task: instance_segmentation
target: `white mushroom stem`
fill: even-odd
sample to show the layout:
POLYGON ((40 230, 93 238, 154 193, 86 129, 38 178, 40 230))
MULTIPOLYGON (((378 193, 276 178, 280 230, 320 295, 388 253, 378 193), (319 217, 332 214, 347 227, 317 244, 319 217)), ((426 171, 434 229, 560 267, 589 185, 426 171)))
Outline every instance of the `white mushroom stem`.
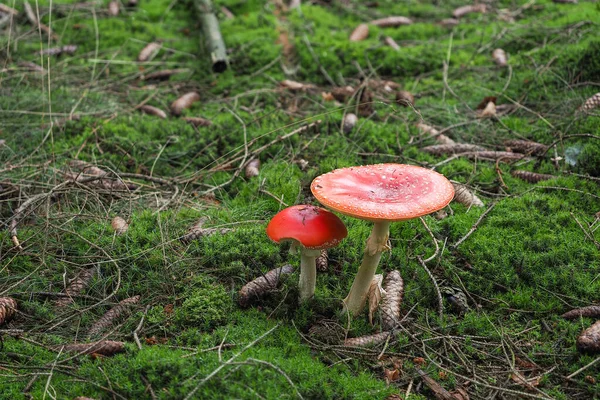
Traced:
POLYGON ((388 240, 389 234, 390 221, 375 222, 371 233, 366 243, 366 247, 364 256, 352 286, 348 295, 344 300, 344 312, 349 312, 354 316, 358 315, 362 310, 365 304, 369 287, 374 276, 383 251, 389 250, 388 240))
POLYGON ((315 250, 307 249, 296 243, 293 243, 290 249, 291 252, 298 250, 301 256, 301 267, 299 285, 299 293, 300 301, 304 301, 309 299, 314 296, 316 284, 316 258, 321 254, 321 250, 315 250))

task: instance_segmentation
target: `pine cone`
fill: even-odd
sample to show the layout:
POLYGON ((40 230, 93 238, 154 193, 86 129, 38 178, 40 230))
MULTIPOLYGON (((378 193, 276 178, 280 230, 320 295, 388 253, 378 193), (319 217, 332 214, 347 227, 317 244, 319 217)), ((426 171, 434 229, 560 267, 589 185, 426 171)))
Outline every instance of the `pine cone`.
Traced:
POLYGON ((352 113, 349 113, 345 115, 343 122, 343 132, 346 134, 350 133, 354 128, 356 124, 358 119, 356 115, 352 113))
POLYGON ((582 112, 590 111, 598 107, 600 107, 600 93, 598 93, 586 100, 586 101, 579 109, 579 111, 584 111, 582 112))
POLYGON ((414 96, 410 92, 402 90, 403 91, 398 91, 396 94, 396 99, 395 99, 397 104, 404 107, 413 107, 414 105, 414 96))
POLYGON ((421 149, 423 151, 427 153, 435 155, 450 154, 455 154, 469 152, 474 152, 485 151, 486 149, 480 146, 471 144, 455 143, 457 144, 445 145, 434 145, 425 147, 421 149))
POLYGON ((233 230, 229 228, 203 228, 204 224, 207 222, 207 218, 202 218, 191 227, 186 234, 179 239, 184 243, 188 243, 193 240, 198 239, 205 236, 209 236, 216 233, 224 234, 233 230))
POLYGON ((532 183, 539 183, 537 182, 553 179, 557 177, 547 174, 541 174, 528 171, 519 170, 511 171, 511 175, 522 180, 532 183))
POLYGON ((17 309, 17 301, 9 297, 0 297, 0 325, 9 322, 14 316, 17 309))
POLYGON ((400 308, 404 292, 404 283, 399 271, 395 270, 388 273, 384 281, 384 293, 380 308, 382 317, 382 328, 386 330, 390 330, 396 327, 400 320, 400 308))
POLYGON ((294 268, 290 265, 286 265, 280 268, 274 269, 248 283, 242 287, 239 293, 238 303, 243 307, 247 307, 255 300, 273 291, 278 287, 282 277, 290 274, 294 272, 294 268))
POLYGON ((245 171, 245 176, 248 178, 254 177, 259 175, 260 161, 259 159, 254 159, 250 161, 246 164, 245 171))
POLYGON ((127 232, 129 226, 126 220, 125 220, 121 217, 117 216, 113 218, 111 222, 111 226, 116 233, 117 235, 121 235, 127 232))
POLYGON ((63 345, 59 346, 55 346, 54 349, 58 351, 62 349, 62 350, 66 352, 86 354, 96 353, 105 356, 111 356, 121 352, 125 351, 124 343, 119 341, 102 340, 104 341, 93 342, 91 343, 79 343, 63 345))
POLYGON ((196 117, 184 117, 182 119, 195 127, 205 127, 213 125, 211 121, 204 118, 196 117))
POLYGON ((455 191, 454 199, 453 200, 468 207, 484 207, 484 203, 473 193, 464 185, 456 182, 451 182, 454 187, 455 191))
POLYGON ((563 318, 570 320, 575 319, 581 317, 585 317, 596 318, 600 317, 600 306, 585 306, 587 307, 578 308, 567 312, 562 315, 562 319, 563 318))
POLYGON ((595 353, 600 352, 600 321, 598 321, 590 327, 582 332, 578 338, 576 344, 577 348, 580 352, 591 353, 595 353))
POLYGON ((97 321, 92 326, 89 331, 88 336, 92 337, 97 335, 101 332, 112 326, 113 322, 118 318, 124 313, 127 312, 130 307, 138 303, 140 299, 139 295, 124 300, 120 302, 114 307, 107 312, 97 321))
POLYGON ((353 338, 349 338, 344 341, 344 346, 357 347, 367 347, 376 346, 382 344, 387 340, 391 333, 389 332, 382 332, 376 334, 359 337, 353 338))
POLYGON ((334 88, 332 88, 331 93, 335 100, 341 103, 344 103, 354 94, 355 90, 354 88, 350 86, 334 88))
POLYGON ((96 272, 96 266, 87 270, 80 272, 69 284, 65 289, 64 292, 67 296, 58 299, 54 304, 58 307, 63 307, 70 304, 74 302, 71 296, 79 294, 85 290, 96 272))
POLYGON ((507 151, 531 155, 544 155, 549 147, 543 144, 531 141, 523 140, 508 140, 503 143, 508 147, 507 151))
POLYGON ((320 256, 316 258, 316 267, 319 272, 326 272, 328 268, 328 254, 327 249, 323 249, 321 252, 320 256))
POLYGON ((359 116, 364 117, 368 117, 374 112, 373 105, 373 97, 371 93, 367 88, 363 88, 360 94, 358 108, 358 112, 359 116))

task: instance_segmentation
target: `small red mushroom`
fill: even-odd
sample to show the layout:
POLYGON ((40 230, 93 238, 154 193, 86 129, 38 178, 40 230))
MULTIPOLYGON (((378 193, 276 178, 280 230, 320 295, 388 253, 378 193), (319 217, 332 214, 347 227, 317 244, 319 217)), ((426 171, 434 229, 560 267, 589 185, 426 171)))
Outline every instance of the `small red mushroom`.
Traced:
POLYGON ((267 227, 266 232, 270 239, 277 243, 284 241, 292 241, 291 251, 299 250, 301 255, 301 269, 299 287, 301 301, 311 298, 314 294, 316 282, 316 258, 321 254, 321 250, 337 246, 347 235, 347 230, 343 222, 334 214, 324 209, 309 205, 296 205, 282 210, 272 218, 267 227))
POLYGON ((337 169, 314 179, 311 185, 311 190, 316 199, 327 207, 346 215, 374 222, 373 230, 367 241, 364 257, 350 291, 344 302, 344 310, 356 315, 363 309, 370 284, 377 268, 383 251, 388 250, 389 227, 392 222, 412 219, 429 214, 445 207, 452 199, 454 195, 453 185, 442 175, 426 168, 401 164, 380 164, 337 169))

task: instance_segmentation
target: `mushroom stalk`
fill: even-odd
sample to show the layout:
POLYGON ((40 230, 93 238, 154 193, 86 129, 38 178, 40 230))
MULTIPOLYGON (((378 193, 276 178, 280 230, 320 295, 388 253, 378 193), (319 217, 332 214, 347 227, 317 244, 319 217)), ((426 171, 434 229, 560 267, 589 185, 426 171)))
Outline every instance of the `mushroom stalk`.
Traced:
POLYGON ((321 251, 319 250, 311 250, 302 248, 300 249, 301 259, 301 268, 299 284, 299 293, 300 301, 304 301, 309 299, 314 296, 316 284, 316 258, 320 255, 321 251))
POLYGON ((366 247, 362 262, 348 295, 344 300, 344 312, 348 312, 355 316, 359 314, 364 307, 369 287, 374 276, 383 251, 389 250, 388 240, 389 234, 390 221, 379 221, 374 223, 373 229, 366 243, 366 247))

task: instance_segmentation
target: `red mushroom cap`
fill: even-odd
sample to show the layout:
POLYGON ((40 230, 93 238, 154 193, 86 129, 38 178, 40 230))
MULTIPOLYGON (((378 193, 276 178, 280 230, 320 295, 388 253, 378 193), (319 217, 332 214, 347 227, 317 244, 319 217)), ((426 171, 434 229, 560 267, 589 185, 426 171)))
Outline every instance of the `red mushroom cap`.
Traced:
POLYGON ((373 221, 398 221, 411 219, 432 213, 446 206, 453 199, 454 193, 453 185, 442 175, 434 171, 422 167, 400 164, 378 164, 372 165, 337 169, 314 179, 311 185, 311 190, 314 196, 324 205, 338 212, 361 219, 373 221))
POLYGON ((344 224, 336 215, 325 209, 310 205, 296 205, 285 209, 281 211, 272 218, 267 227, 266 232, 270 239, 278 243, 283 240, 295 240, 308 249, 312 249, 316 250, 334 247, 347 236, 347 230, 344 224))

